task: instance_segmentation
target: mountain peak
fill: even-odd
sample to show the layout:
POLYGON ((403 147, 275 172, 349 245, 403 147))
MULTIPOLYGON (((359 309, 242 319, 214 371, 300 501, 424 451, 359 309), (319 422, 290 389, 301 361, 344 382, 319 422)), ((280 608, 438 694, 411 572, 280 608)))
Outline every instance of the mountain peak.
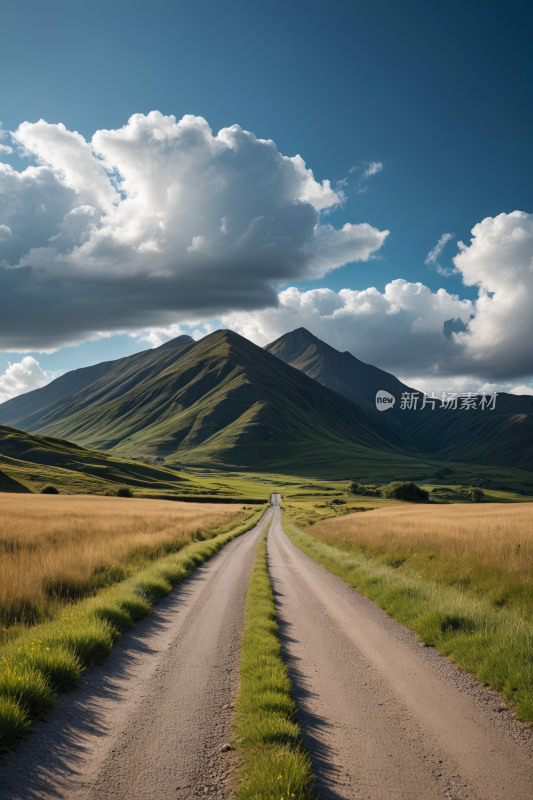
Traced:
POLYGON ((186 334, 183 334, 162 344, 157 347, 152 349, 159 351, 174 349, 185 345, 194 341, 192 337, 186 334))
POLYGON ((300 327, 285 334, 278 339, 276 342, 296 340, 302 340, 310 342, 314 344, 329 346, 313 334, 307 329, 303 327, 300 327))
POLYGON ((287 337, 292 336, 300 336, 301 338, 305 338, 314 341, 321 341, 316 338, 310 331, 303 327, 300 327, 284 335, 287 337))
POLYGON ((343 395, 354 402, 375 409, 375 396, 378 389, 394 392, 408 391, 408 387, 404 385, 394 376, 376 367, 364 363, 346 351, 342 353, 321 340, 304 328, 299 328, 286 334, 265 347, 267 351, 316 380, 323 385, 343 395))

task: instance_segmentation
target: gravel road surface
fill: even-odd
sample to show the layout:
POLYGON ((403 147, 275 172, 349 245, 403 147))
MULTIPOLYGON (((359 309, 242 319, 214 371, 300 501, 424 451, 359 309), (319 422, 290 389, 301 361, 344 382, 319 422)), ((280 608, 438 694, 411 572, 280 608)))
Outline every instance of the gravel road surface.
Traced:
POLYGON ((275 508, 268 541, 268 562, 274 589, 285 655, 293 673, 294 690, 306 743, 312 755, 318 779, 317 789, 322 798, 361 800, 432 800, 436 798, 483 800, 531 800, 533 796, 533 731, 515 720, 498 695, 478 684, 431 648, 422 647, 419 638, 295 547, 283 533, 280 510, 275 508))
POLYGON ((4 800, 161 800, 227 796, 228 754, 219 751, 231 738, 231 707, 238 690, 238 672, 245 601, 257 541, 273 511, 269 511, 252 531, 232 541, 156 605, 153 615, 139 622, 132 631, 124 634, 106 663, 85 673, 78 691, 61 696, 47 722, 35 724, 35 734, 14 753, 0 760, 0 797, 4 800))

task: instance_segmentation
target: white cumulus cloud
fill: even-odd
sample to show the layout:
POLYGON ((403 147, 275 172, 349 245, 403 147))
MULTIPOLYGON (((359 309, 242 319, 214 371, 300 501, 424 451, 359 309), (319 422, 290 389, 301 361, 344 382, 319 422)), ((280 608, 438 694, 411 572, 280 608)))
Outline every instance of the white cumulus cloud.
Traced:
POLYGON ((279 294, 277 307, 252 314, 237 312, 224 316, 224 323, 262 345, 301 325, 340 351, 347 350, 360 359, 392 372, 413 386, 445 388, 451 380, 469 390, 476 390, 482 384, 499 386, 501 391, 528 394, 533 375, 533 216, 522 212, 513 212, 484 220, 473 228, 470 245, 459 243, 459 254, 455 256, 454 263, 465 284, 479 287, 479 297, 473 301, 460 298, 442 288, 434 292, 421 283, 412 283, 399 279, 388 284, 383 293, 374 288, 359 291, 344 289, 337 293, 329 289, 301 291, 292 286, 279 294))
POLYGON ((134 115, 122 129, 97 131, 90 142, 61 124, 23 123, 11 136, 18 149, 36 162, 20 173, 0 162, 0 223, 13 234, 0 247, 0 350, 46 350, 114 331, 138 331, 212 317, 232 310, 263 308, 276 302, 275 284, 319 277, 347 263, 367 260, 382 247, 388 233, 365 223, 349 223, 338 229, 320 221, 320 212, 344 204, 342 186, 334 190, 328 180, 317 181, 300 156, 287 157, 278 152, 274 141, 261 139, 235 125, 213 134, 205 119, 188 115, 179 120, 155 112, 134 115))
POLYGON ((533 385, 519 384, 509 389, 509 393, 517 395, 529 395, 533 396, 533 385))
POLYGON ((480 293, 475 305, 475 314, 466 331, 455 334, 458 343, 464 347, 464 356, 456 366, 463 371, 475 369, 489 378, 512 378, 533 373, 533 214, 516 211, 509 214, 501 214, 494 218, 486 218, 473 228, 470 245, 459 242, 460 253, 453 259, 467 286, 477 286, 480 293))
POLYGON ((16 363, 8 363, 8 367, 0 378, 0 402, 4 402, 14 397, 26 392, 43 387, 57 376, 55 373, 43 370, 36 359, 30 356, 24 356, 20 362, 16 363))
POLYGON ((278 308, 253 313, 234 313, 224 317, 223 322, 259 344, 264 345, 290 330, 300 327, 306 328, 338 350, 347 350, 360 359, 394 372, 409 370, 415 365, 422 369, 433 369, 437 358, 452 357, 458 346, 445 332, 445 322, 451 319, 458 319, 466 325, 475 307, 470 300, 462 300, 440 288, 435 294, 421 283, 412 283, 399 279, 388 284, 383 293, 374 288, 363 290, 342 289, 337 293, 329 289, 315 289, 303 292, 292 286, 280 293, 278 308))

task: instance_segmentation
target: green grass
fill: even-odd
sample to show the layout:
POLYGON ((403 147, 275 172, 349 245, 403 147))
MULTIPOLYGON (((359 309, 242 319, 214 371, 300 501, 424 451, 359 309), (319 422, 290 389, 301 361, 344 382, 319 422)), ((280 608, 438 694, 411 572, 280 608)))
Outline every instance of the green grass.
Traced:
POLYGON ((0 491, 28 493, 38 492, 48 484, 55 486, 61 493, 80 494, 102 494, 109 492, 116 494, 120 488, 129 487, 138 497, 147 494, 194 493, 197 489, 193 482, 179 471, 160 466, 139 463, 83 448, 65 440, 35 435, 10 427, 0 426, 0 491))
POLYGON ((428 456, 413 458, 371 449, 353 444, 342 445, 338 442, 318 446, 305 438, 305 452, 289 447, 281 459, 278 448, 263 444, 265 459, 259 453, 257 441, 251 439, 245 451, 259 454, 251 470, 218 459, 216 446, 204 454, 203 465, 179 452, 158 463, 148 463, 87 449, 64 440, 35 435, 0 425, 0 492, 39 492, 47 483, 57 487, 61 493, 80 494, 115 494, 122 487, 127 487, 138 497, 167 497, 212 495, 251 498, 268 497, 269 491, 280 491, 285 498, 293 496, 314 498, 330 491, 346 494, 350 481, 384 484, 396 480, 413 480, 429 489, 466 483, 471 475, 483 477, 487 500, 499 502, 522 502, 533 499, 533 473, 521 469, 454 462, 439 462, 428 456), (435 474, 444 468, 449 476, 444 480, 435 479, 435 474))
POLYGON ((178 552, 160 559, 120 584, 102 591, 97 596, 69 605, 54 621, 29 628, 19 628, 8 640, 2 651, 0 659, 0 753, 12 749, 18 741, 30 734, 32 721, 42 717, 53 705, 57 693, 74 687, 82 671, 94 664, 102 662, 110 653, 121 632, 131 627, 136 620, 151 613, 151 605, 166 595, 198 566, 216 553, 228 542, 253 528, 265 511, 263 507, 244 522, 210 539, 191 543, 178 552))
POLYGON ((393 564, 378 563, 360 553, 326 544, 286 523, 284 529, 291 541, 305 553, 385 610, 389 615, 417 633, 426 644, 435 647, 459 666, 502 695, 523 721, 533 722, 533 619, 522 610, 505 606, 497 609, 489 596, 479 596, 463 591, 461 587, 445 585, 415 573, 403 573, 393 564))
MULTIPOLYGON (((471 475, 481 475, 486 478, 488 489, 484 488, 489 502, 522 502, 533 501, 533 473, 515 469, 504 469, 505 478, 499 468, 461 463, 450 463, 445 466, 454 470, 448 482, 429 480, 429 475, 437 470, 439 465, 435 462, 429 465, 419 464, 415 470, 399 463, 392 468, 389 459, 371 458, 346 465, 332 456, 329 465, 324 465, 324 471, 316 468, 306 475, 303 465, 294 464, 294 472, 276 469, 274 465, 268 470, 256 470, 244 471, 225 469, 219 465, 204 467, 183 465, 180 474, 187 476, 194 486, 203 487, 203 491, 243 497, 268 497, 269 493, 276 491, 281 493, 284 504, 303 501, 321 502, 336 494, 360 506, 376 506, 391 503, 380 498, 349 495, 348 488, 352 478, 366 484, 384 484, 392 481, 417 478, 417 482, 429 491, 438 487, 451 488, 467 482, 471 475), (509 486, 508 490, 491 489, 490 486, 498 486, 500 481, 509 486)), ((470 502, 458 494, 452 498, 452 502, 470 502)))
POLYGON ((300 728, 296 718, 296 707, 291 696, 291 682, 288 669, 282 659, 273 595, 267 567, 266 547, 269 525, 261 537, 257 549, 247 597, 242 642, 240 674, 241 684, 236 706, 238 718, 235 736, 241 764, 238 774, 240 781, 236 794, 239 800, 254 800, 267 797, 279 800, 306 800, 313 797, 314 778, 310 757, 303 743, 300 728))

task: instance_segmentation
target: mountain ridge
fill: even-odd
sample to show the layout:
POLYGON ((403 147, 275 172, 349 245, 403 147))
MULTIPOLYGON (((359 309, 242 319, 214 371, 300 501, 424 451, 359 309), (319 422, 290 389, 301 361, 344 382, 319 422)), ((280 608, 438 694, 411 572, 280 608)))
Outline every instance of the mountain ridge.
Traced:
POLYGON ((164 457, 167 463, 214 461, 251 466, 258 462, 263 466, 279 452, 304 459, 306 449, 312 446, 315 452, 325 452, 338 447, 348 456, 358 449, 393 454, 399 457, 418 456, 418 450, 405 432, 396 430, 387 423, 380 423, 365 409, 326 387, 234 332, 221 329, 199 340, 160 353, 147 369, 130 358, 116 377, 117 390, 110 378, 111 370, 93 384, 26 419, 25 423, 31 432, 69 440, 88 448, 129 457, 164 457))
POLYGON ((494 411, 471 410, 465 413, 461 408, 445 410, 437 406, 433 408, 428 404, 425 409, 402 410, 399 402, 402 394, 416 392, 421 400, 423 394, 401 382, 391 374, 358 360, 348 352, 341 353, 316 337, 304 328, 299 328, 280 337, 265 348, 276 356, 313 377, 322 384, 350 398, 357 398, 361 404, 371 408, 382 418, 394 419, 409 435, 421 452, 444 461, 468 461, 516 467, 533 471, 533 396, 499 393, 494 411), (381 388, 396 397, 394 408, 384 412, 375 410, 375 395, 381 388))
POLYGON ((533 471, 533 397, 502 395, 496 412, 431 410, 401 411, 399 396, 415 391, 389 373, 332 348, 304 328, 287 333, 263 349, 231 330, 218 330, 197 341, 182 336, 157 348, 93 367, 73 376, 69 384, 60 378, 48 386, 0 405, 0 422, 37 434, 68 440, 89 449, 133 459, 164 459, 168 464, 187 463, 265 469, 275 463, 279 472, 284 464, 292 470, 333 461, 354 465, 376 458, 392 464, 416 462, 415 474, 432 470, 431 461, 472 462, 511 466, 533 471), (378 388, 392 393, 398 401, 393 409, 382 413, 375 408, 375 395, 378 388), (77 391, 65 395, 68 384, 77 391))

